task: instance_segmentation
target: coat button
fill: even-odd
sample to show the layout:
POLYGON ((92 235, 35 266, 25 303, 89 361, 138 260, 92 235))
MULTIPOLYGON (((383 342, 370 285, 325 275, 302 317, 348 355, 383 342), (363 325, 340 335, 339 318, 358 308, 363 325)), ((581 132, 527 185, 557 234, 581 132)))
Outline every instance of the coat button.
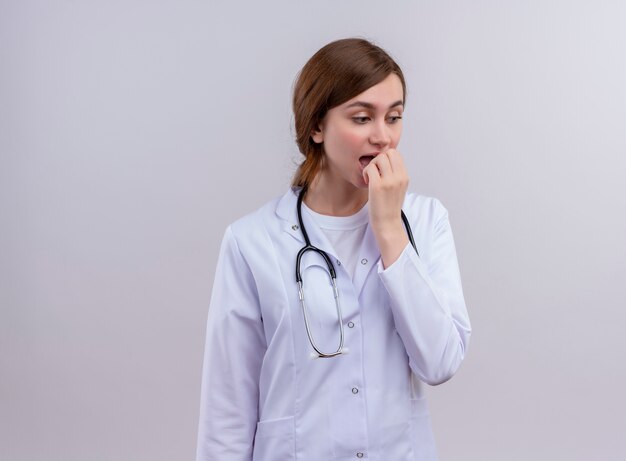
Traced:
POLYGON ((364 257, 361 261, 362 266, 363 265, 366 265, 368 262, 369 261, 365 258, 364 257))
POLYGON ((348 322, 347 326, 350 328, 352 328, 356 325, 351 321, 349 322, 348 322))
POLYGON ((341 262, 338 260, 336 260, 336 264, 339 266, 341 266, 341 262))
POLYGON ((358 394, 359 391, 358 388, 354 387, 353 389, 352 387, 352 393, 354 394, 358 394))
POLYGON ((364 453, 360 452, 358 452, 357 454, 356 452, 356 457, 358 458, 362 458, 364 457, 364 453))
POLYGON ((297 225, 293 225, 292 227, 292 231, 293 230, 295 231, 299 229, 299 226, 297 225))

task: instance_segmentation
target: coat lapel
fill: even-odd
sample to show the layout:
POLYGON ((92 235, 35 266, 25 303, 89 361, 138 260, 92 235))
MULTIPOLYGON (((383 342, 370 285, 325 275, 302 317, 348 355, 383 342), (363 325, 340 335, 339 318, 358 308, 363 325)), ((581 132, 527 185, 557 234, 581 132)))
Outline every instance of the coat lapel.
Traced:
MULTIPOLYGON (((305 242, 298 220, 297 213, 297 195, 300 189, 294 189, 290 188, 284 196, 280 200, 275 211, 282 220, 282 230, 297 240, 304 246, 305 242)), ((326 252, 329 256, 335 265, 338 258, 334 249, 324 233, 314 220, 310 214, 303 210, 302 215, 303 222, 312 245, 326 252)), ((306 258, 307 262, 313 258, 306 258)))

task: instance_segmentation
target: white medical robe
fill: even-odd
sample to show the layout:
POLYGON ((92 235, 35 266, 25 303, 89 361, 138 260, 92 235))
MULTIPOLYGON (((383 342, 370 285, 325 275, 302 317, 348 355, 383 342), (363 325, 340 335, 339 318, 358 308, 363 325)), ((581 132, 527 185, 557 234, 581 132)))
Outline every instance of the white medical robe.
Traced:
MULTIPOLYGON (((463 294, 454 241, 446 208, 435 198, 407 193, 403 207, 411 225, 419 256, 409 244, 394 263, 384 270, 375 238, 368 224, 353 280, 342 267, 326 237, 307 213, 302 216, 312 244, 327 252, 335 265, 345 333, 347 353, 333 358, 311 358, 313 350, 307 336, 295 279, 296 254, 304 244, 296 213, 297 192, 289 189, 286 194, 229 226, 223 238, 208 315, 197 453, 197 461, 343 461, 365 459, 380 461, 436 461, 435 447, 422 383, 434 385, 447 381, 458 369, 466 352, 471 330, 463 294)), ((305 298, 314 339, 323 351, 334 351, 340 342, 336 306, 324 261, 308 252, 301 264, 305 298)))

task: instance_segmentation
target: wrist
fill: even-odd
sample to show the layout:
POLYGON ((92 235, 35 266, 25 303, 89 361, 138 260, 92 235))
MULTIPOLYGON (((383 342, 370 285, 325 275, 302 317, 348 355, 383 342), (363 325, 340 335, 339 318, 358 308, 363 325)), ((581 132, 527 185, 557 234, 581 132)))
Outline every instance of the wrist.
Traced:
POLYGON ((406 246, 409 242, 404 226, 400 218, 399 218, 397 222, 389 223, 384 226, 379 226, 373 229, 379 248, 384 268, 388 267, 396 261, 406 246))
POLYGON ((385 220, 377 223, 372 221, 372 227, 375 234, 378 239, 382 241, 391 241, 395 240, 403 234, 405 234, 405 230, 404 225, 400 216, 395 219, 391 220, 385 220))

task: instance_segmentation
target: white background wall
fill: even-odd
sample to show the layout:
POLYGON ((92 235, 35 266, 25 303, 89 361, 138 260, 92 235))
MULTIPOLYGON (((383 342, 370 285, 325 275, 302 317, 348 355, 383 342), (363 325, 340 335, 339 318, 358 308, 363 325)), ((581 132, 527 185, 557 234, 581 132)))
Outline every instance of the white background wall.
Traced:
POLYGON ((626 186, 626 3, 616 0, 441 1, 387 2, 342 0, 245 2, 237 1, 0 1, 0 461, 192 460, 195 450, 204 330, 219 242, 226 224, 285 191, 298 157, 291 128, 290 93, 294 76, 311 54, 332 39, 358 35, 373 39, 399 60, 409 85, 404 137, 400 146, 412 176, 411 190, 438 197, 449 210, 474 332, 466 362, 454 380, 428 391, 441 460, 625 460, 626 389, 626 186))

